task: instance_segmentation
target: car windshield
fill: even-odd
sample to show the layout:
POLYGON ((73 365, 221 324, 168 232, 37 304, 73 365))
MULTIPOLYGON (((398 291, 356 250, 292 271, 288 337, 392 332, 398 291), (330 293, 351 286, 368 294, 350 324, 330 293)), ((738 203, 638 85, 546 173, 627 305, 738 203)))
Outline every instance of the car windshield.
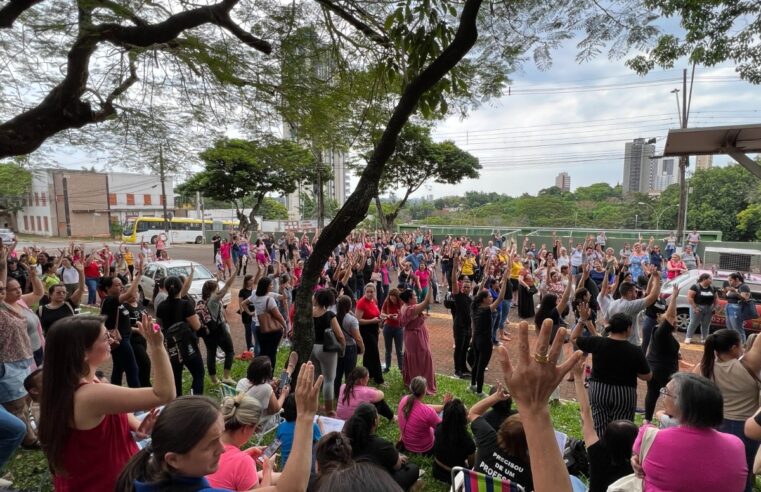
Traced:
POLYGON ((133 234, 134 230, 134 221, 126 221, 124 225, 123 231, 123 235, 127 236, 131 236, 133 234))
MULTIPOLYGON (((194 264, 194 273, 193 280, 203 280, 210 279, 214 278, 212 274, 204 266, 199 264, 194 264)), ((187 277, 190 273, 190 265, 185 265, 181 266, 173 266, 167 268, 167 276, 180 276, 187 277)))

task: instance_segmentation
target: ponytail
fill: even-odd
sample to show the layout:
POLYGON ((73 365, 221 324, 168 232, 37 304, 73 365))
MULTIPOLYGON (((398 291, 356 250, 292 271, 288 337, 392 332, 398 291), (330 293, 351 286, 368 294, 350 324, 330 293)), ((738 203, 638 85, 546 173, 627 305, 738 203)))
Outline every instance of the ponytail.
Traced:
POLYGON ((336 317, 339 325, 343 330, 343 322, 346 315, 351 311, 352 305, 352 299, 348 296, 344 295, 339 297, 337 305, 337 313, 336 317))
POLYGON ((356 409, 353 416, 346 421, 342 432, 349 438, 352 449, 355 454, 360 454, 366 447, 372 433, 372 429, 377 419, 377 410, 375 406, 369 403, 362 403, 356 409))
POLYGON ((357 366, 351 371, 347 377, 347 381, 344 387, 344 395, 343 400, 344 404, 349 405, 350 399, 353 395, 354 387, 358 381, 365 377, 369 375, 369 371, 365 367, 361 366, 357 366))
POLYGON ((701 363, 701 374, 707 378, 713 380, 714 372, 714 364, 717 355, 728 352, 735 346, 740 344, 740 339, 739 335, 736 331, 727 329, 721 329, 708 336, 704 344, 704 351, 701 363))
POLYGON ((410 389, 412 394, 408 396, 402 411, 405 417, 408 418, 416 401, 424 395, 426 391, 427 383, 426 379, 422 376, 418 376, 413 378, 410 384, 410 389))

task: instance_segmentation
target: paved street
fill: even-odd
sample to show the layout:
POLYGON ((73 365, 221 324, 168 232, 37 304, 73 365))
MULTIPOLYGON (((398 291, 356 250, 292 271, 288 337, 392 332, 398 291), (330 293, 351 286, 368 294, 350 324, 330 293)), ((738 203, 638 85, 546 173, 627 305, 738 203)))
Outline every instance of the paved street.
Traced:
MULTIPOLYGON (((450 313, 440 304, 435 304, 427 323, 436 372, 445 375, 453 375, 453 346, 450 313)), ((182 245, 172 245, 169 249, 171 259, 185 259, 202 263, 212 271, 216 271, 212 259, 212 245, 182 245)), ((237 291, 240 286, 240 279, 233 285, 232 302, 227 311, 227 318, 231 327, 236 354, 245 349, 245 341, 240 317, 236 314, 237 308, 237 291)), ((702 345, 682 345, 682 352, 684 360, 691 364, 698 363, 702 354, 702 345)), ((501 380, 502 374, 495 353, 484 381, 489 385, 501 380)), ((561 399, 575 399, 573 383, 564 381, 561 385, 561 399)), ((48 242, 38 241, 36 245, 55 251, 55 248, 64 246, 64 242, 52 240, 48 242)), ((647 384, 640 380, 638 390, 638 406, 643 407, 647 384)), ((512 310, 510 318, 510 331, 514 334, 519 320, 516 310, 512 310)), ((103 243, 85 243, 86 247, 102 247, 103 243)), ((535 336, 532 322, 531 324, 530 335, 532 342, 535 336)), ((511 354, 515 356, 513 346, 508 343, 508 348, 511 354)), ((119 245, 115 242, 109 242, 111 248, 119 245)), ((381 357, 384 361, 383 348, 381 339, 381 357)), ((679 334, 680 340, 684 339, 684 334, 679 334)), ((23 247, 27 243, 20 243, 19 247, 23 247)), ((396 364, 395 354, 392 363, 396 364)))

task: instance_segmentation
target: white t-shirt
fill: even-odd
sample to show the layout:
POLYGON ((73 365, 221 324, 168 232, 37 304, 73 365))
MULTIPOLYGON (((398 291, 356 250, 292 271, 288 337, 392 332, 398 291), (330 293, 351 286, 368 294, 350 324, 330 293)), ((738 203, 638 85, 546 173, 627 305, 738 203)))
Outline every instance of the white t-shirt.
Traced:
POLYGON ((237 384, 236 389, 239 392, 245 392, 245 394, 257 400, 262 408, 263 416, 269 415, 267 410, 273 390, 272 386, 268 383, 264 383, 256 385, 252 385, 250 381, 246 378, 242 378, 237 384))
POLYGON ((583 252, 576 249, 574 249, 570 256, 570 264, 573 266, 577 267, 582 265, 584 256, 583 252))
POLYGON ((76 268, 70 267, 72 268, 61 267, 58 271, 59 276, 61 276, 63 284, 77 284, 79 280, 79 274, 76 268))
POLYGON ((273 308, 277 309, 277 304, 276 299, 278 294, 274 292, 270 292, 264 296, 257 296, 256 294, 252 294, 249 298, 249 302, 254 306, 256 314, 260 315, 273 309, 273 308))

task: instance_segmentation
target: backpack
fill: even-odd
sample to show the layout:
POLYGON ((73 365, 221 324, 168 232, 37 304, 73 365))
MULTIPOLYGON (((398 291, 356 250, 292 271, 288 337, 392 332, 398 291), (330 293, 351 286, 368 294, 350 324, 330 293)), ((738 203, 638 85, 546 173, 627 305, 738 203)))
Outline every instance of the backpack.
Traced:
POLYGON ((583 475, 589 477, 589 457, 584 442, 575 438, 569 437, 563 453, 563 458, 569 473, 576 476, 583 475))
POLYGON ((165 333, 164 340, 168 355, 172 364, 182 364, 194 355, 198 353, 198 344, 197 337, 190 326, 184 321, 180 321, 170 326, 165 333))
POLYGON ((202 338, 212 333, 216 333, 221 326, 218 320, 215 320, 208 307, 208 300, 199 300, 195 306, 195 311, 199 319, 201 326, 198 333, 202 338))

